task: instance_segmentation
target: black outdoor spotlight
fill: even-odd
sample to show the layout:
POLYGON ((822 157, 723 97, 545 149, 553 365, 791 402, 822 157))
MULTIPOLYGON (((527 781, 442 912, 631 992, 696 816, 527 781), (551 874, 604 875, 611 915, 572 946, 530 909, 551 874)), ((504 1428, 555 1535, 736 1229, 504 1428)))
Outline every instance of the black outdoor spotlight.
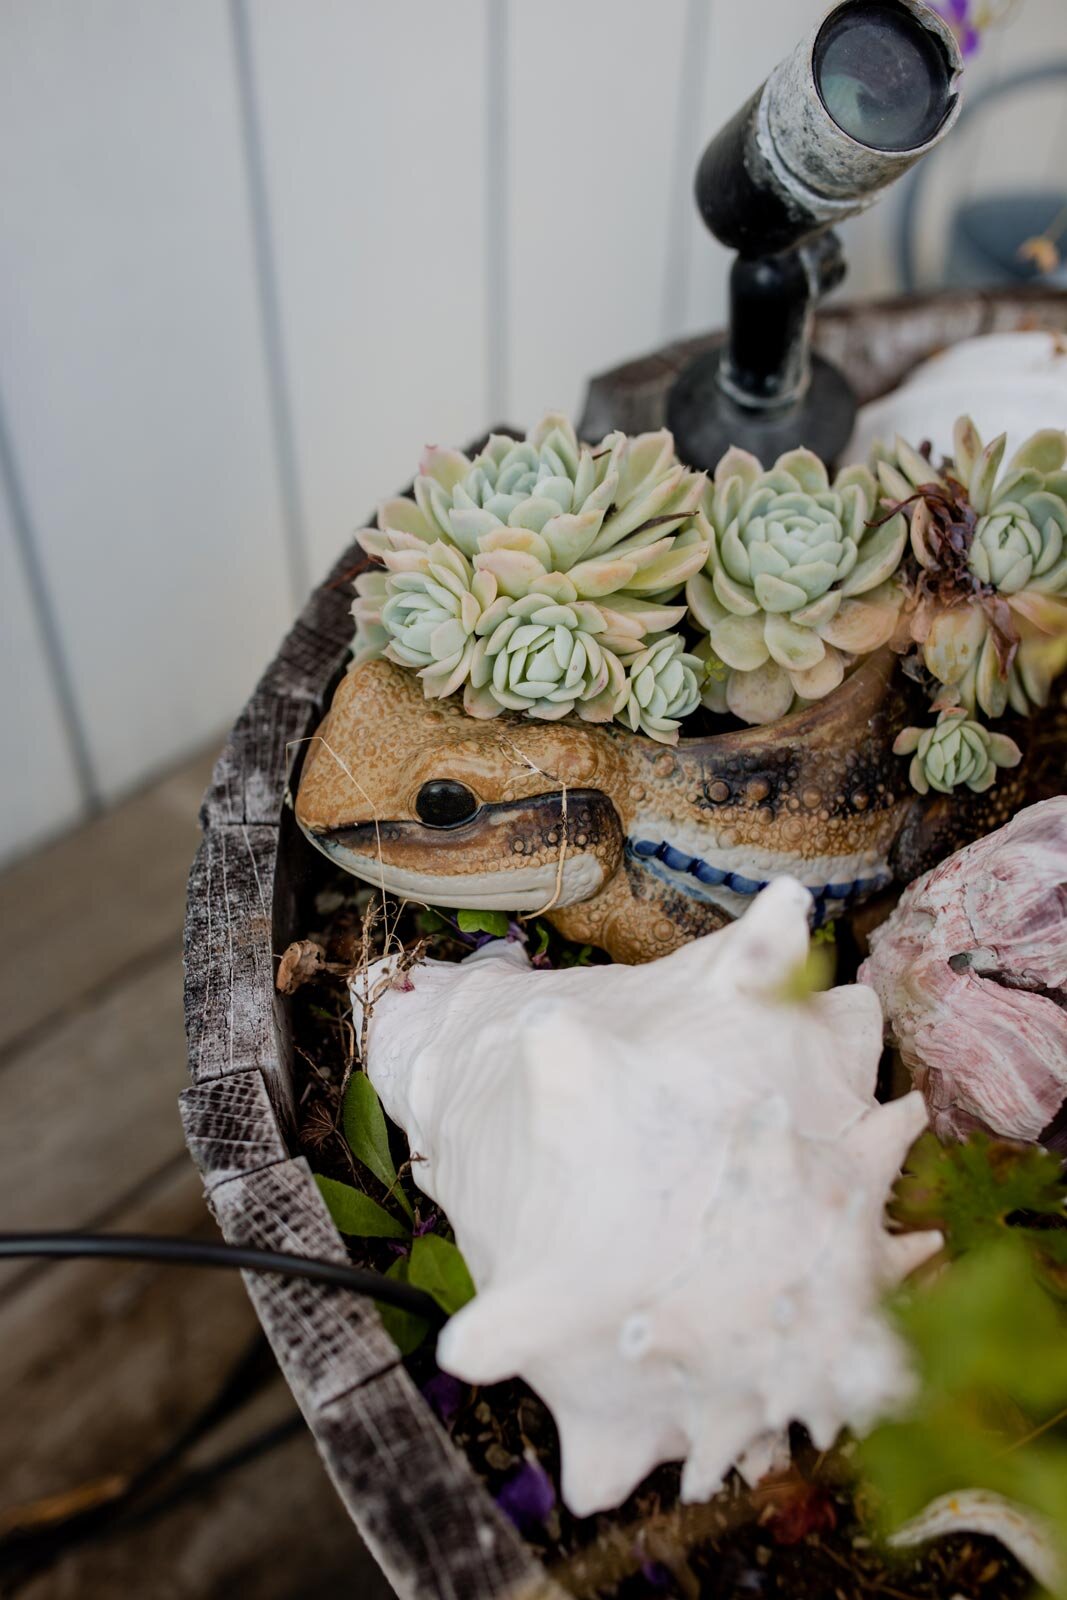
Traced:
POLYGON ((732 442, 768 460, 802 442, 831 462, 844 448, 852 429, 857 404, 845 377, 810 349, 812 315, 818 298, 842 280, 847 268, 834 225, 875 202, 881 190, 937 145, 956 119, 962 58, 955 37, 942 18, 919 0, 844 0, 779 66, 706 148, 696 173, 696 202, 707 226, 717 239, 738 252, 731 274, 728 330, 722 346, 697 358, 680 374, 669 395, 667 420, 683 460, 711 469, 732 442))

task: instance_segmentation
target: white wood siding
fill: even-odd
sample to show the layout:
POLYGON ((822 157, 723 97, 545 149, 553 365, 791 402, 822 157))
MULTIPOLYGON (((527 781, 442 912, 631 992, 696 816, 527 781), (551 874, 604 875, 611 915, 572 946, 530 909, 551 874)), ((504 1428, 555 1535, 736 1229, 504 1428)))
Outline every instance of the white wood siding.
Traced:
MULTIPOLYGON (((424 441, 461 442, 494 421, 528 422, 548 405, 576 409, 590 371, 721 320, 729 258, 702 230, 691 201, 692 170, 705 141, 825 7, 821 0, 231 0, 6 0, 0 12, 0 444, 0 640, 4 690, 0 726, 9 771, 0 813, 0 859, 135 785, 228 725, 299 602, 379 498, 408 478, 424 441)), ((1021 15, 989 49, 974 78, 1067 50, 1063 0, 1025 0, 1021 15)), ((888 204, 851 230, 851 293, 882 292, 893 284, 888 204)), ((1013 170, 1003 139, 981 159, 1002 181, 1034 164, 1032 130, 1013 170)), ((1062 173, 1063 126, 1048 115, 1047 177, 1062 173)))

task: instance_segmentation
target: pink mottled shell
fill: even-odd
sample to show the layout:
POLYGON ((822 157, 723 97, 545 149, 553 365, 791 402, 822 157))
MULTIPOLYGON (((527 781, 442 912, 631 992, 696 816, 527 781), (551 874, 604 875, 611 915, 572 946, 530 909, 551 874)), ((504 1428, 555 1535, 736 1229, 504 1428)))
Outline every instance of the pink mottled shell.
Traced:
POLYGON ((892 916, 872 937, 870 955, 858 974, 880 997, 889 1034, 927 1102, 937 1135, 961 1138, 978 1127, 1014 1139, 1037 1140, 1067 1099, 1067 799, 1066 795, 1026 808, 1004 827, 960 851, 917 880, 905 892, 892 916))

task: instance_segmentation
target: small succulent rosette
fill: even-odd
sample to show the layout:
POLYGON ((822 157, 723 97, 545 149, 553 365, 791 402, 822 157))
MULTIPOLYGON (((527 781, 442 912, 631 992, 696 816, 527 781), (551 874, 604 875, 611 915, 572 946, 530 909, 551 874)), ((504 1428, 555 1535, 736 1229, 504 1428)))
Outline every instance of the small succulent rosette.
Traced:
POLYGON ((912 637, 921 645, 925 667, 968 711, 996 719, 1010 707, 1023 716, 1047 704, 1053 677, 1065 666, 1067 628, 1067 432, 1046 429, 1025 442, 1000 475, 1005 446, 1003 434, 985 448, 969 417, 956 422, 953 459, 941 470, 901 439, 890 457, 877 463, 883 490, 910 511, 912 549, 920 568, 919 603, 912 614, 912 637))
POLYGON ((909 777, 913 787, 922 795, 932 789, 948 795, 963 784, 975 793, 982 793, 995 783, 998 768, 1010 768, 1020 764, 1021 752, 1015 741, 1003 733, 992 732, 969 717, 963 708, 947 708, 941 712, 935 725, 926 729, 906 728, 896 739, 893 748, 897 755, 912 755, 909 777))
MULTIPOLYGON (((882 487, 910 518, 910 548, 917 564, 908 603, 908 628, 940 706, 959 706, 971 731, 982 717, 995 722, 1010 711, 1025 717, 1048 703, 1053 682, 1067 662, 1067 432, 1045 429, 1026 441, 1001 473, 1006 440, 1003 435, 985 447, 970 418, 960 418, 954 431, 954 456, 938 470, 926 456, 902 440, 876 463, 882 487)), ((929 783, 941 787, 920 761, 929 783)))
POLYGON ((358 534, 362 547, 385 566, 356 579, 356 661, 379 654, 418 673, 429 699, 463 690, 465 709, 475 717, 493 717, 505 710, 551 720, 573 713, 589 721, 609 721, 616 716, 662 742, 676 742, 678 721, 700 701, 692 692, 700 668, 675 632, 686 612, 678 597, 687 579, 704 564, 708 548, 698 514, 705 478, 677 462, 671 433, 610 434, 595 448, 580 444, 567 418, 551 413, 523 440, 494 435, 473 460, 456 450, 431 449, 424 455, 412 498, 389 499, 379 508, 378 527, 358 534))
POLYGON ((665 634, 654 640, 629 662, 624 683, 615 701, 614 715, 634 732, 642 732, 660 742, 675 742, 682 721, 699 707, 706 666, 700 657, 686 651, 683 638, 677 634, 665 634))
POLYGON ((691 619, 708 637, 702 658, 726 670, 709 676, 704 697, 711 710, 728 711, 749 724, 768 724, 787 714, 795 703, 818 700, 837 688, 854 659, 885 644, 895 631, 903 595, 893 578, 907 544, 907 521, 901 513, 880 514, 878 481, 866 466, 847 466, 832 482, 824 464, 811 452, 801 448, 782 455, 768 471, 755 456, 734 447, 721 459, 701 507, 710 550, 705 566, 687 582, 686 595, 691 619))

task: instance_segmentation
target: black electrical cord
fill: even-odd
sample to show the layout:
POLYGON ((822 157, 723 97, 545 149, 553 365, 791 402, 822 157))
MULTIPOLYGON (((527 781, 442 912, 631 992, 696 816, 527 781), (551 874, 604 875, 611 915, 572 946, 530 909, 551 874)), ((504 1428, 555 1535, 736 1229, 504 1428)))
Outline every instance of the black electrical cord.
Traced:
POLYGON ((268 1250, 183 1238, 130 1234, 97 1234, 77 1232, 35 1232, 0 1235, 0 1259, 22 1257, 72 1258, 83 1257, 155 1261, 163 1264, 272 1273, 327 1283, 411 1313, 439 1326, 446 1318, 436 1301, 423 1290, 373 1271, 324 1260, 268 1250))

